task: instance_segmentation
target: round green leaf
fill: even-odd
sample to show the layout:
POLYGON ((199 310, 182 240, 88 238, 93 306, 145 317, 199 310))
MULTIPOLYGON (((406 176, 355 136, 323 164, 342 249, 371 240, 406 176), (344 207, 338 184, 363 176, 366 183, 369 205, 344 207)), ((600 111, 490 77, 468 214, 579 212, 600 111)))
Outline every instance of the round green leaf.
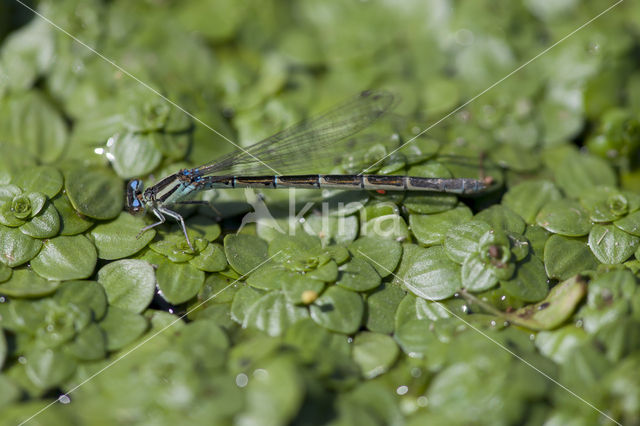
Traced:
POLYGON ((336 286, 332 286, 325 291, 310 307, 311 318, 318 324, 332 331, 345 334, 353 334, 358 330, 362 322, 364 311, 364 303, 361 296, 357 293, 346 290, 336 286))
POLYGON ((246 274, 252 271, 268 258, 268 246, 265 241, 255 236, 243 234, 230 234, 224 237, 224 248, 227 260, 232 268, 241 274, 246 274))
POLYGON ((47 202, 44 207, 37 215, 33 217, 26 223, 19 228, 24 233, 34 238, 51 238, 58 234, 60 227, 60 217, 55 207, 51 202, 47 202))
POLYGON ((262 296, 250 306, 244 318, 243 327, 253 327, 265 332, 271 336, 277 336, 282 335, 289 326, 294 323, 309 316, 308 310, 304 307, 296 306, 288 301, 282 292, 272 291, 262 296))
POLYGON ((574 275, 585 271, 594 270, 598 263, 586 244, 582 241, 565 237, 558 235, 553 235, 546 241, 544 252, 544 263, 548 277, 563 280, 567 279, 574 275))
POLYGON ((409 233, 408 228, 402 216, 396 215, 387 215, 383 216, 379 216, 365 222, 361 226, 361 235, 364 236, 384 238, 396 241, 403 241, 409 239, 409 233))
POLYGON ((616 189, 609 187, 599 187, 584 193, 580 198, 580 202, 585 208, 589 212, 591 220, 595 222, 612 222, 624 216, 633 208, 631 200, 621 192, 616 189))
POLYGON ((544 264, 536 256, 531 256, 517 264, 516 271, 514 275, 508 280, 501 280, 500 283, 502 288, 510 295, 518 299, 529 302, 535 302, 541 300, 547 295, 548 289, 548 284, 544 264))
POLYGON ((360 258, 354 258, 349 262, 339 267, 340 275, 336 284, 344 288, 355 291, 365 291, 373 289, 379 286, 381 279, 374 268, 370 264, 370 263, 360 258))
POLYGON ((611 224, 605 225, 595 224, 590 232, 588 239, 588 244, 595 257, 601 262, 605 264, 619 264, 625 261, 635 252, 639 245, 640 241, 640 237, 629 234, 621 230, 617 227, 611 224))
POLYGON ((524 233, 525 227, 526 225, 524 221, 520 216, 504 205, 495 205, 483 210, 476 215, 474 219, 477 220, 481 220, 486 222, 495 230, 499 230, 501 229, 510 232, 520 234, 524 233))
POLYGON ((11 278, 13 270, 12 268, 8 266, 1 262, 0 263, 0 283, 5 282, 11 278))
POLYGON ((0 285, 0 294, 13 297, 38 297, 45 296, 54 292, 59 287, 60 283, 59 281, 49 281, 40 277, 28 269, 18 269, 13 271, 12 278, 0 285))
POLYGON ((399 349, 395 341, 388 335, 370 332, 361 332, 356 335, 353 344, 353 358, 360 367, 365 379, 371 379, 385 373, 395 362, 399 354, 399 349))
POLYGON ((109 263, 103 267, 98 272, 98 281, 104 288, 110 305, 131 311, 131 312, 140 313, 148 307, 155 293, 155 276, 153 267, 147 261, 139 260, 127 259, 109 263))
POLYGON ((194 297, 202 287, 205 277, 204 272, 187 263, 183 264, 176 264, 167 262, 163 262, 158 267, 156 273, 156 277, 159 289, 163 298, 168 302, 174 304, 182 303, 194 297))
POLYGON ((46 349, 35 349, 28 353, 26 357, 27 361, 26 368, 26 373, 30 380, 40 389, 50 389, 61 384, 75 371, 77 364, 67 355, 62 350, 46 349))
POLYGON ((153 133, 128 133, 115 135, 112 139, 111 154, 113 157, 112 164, 115 171, 122 179, 129 179, 138 176, 143 176, 153 171, 160 163, 162 159, 162 154, 154 142, 153 133))
POLYGON ((415 319, 400 325, 397 330, 394 337, 402 349, 409 357, 416 358, 421 358, 426 356, 430 352, 437 350, 438 347, 444 344, 439 341, 432 328, 433 321, 425 319, 415 319))
POLYGON ((142 316, 136 313, 113 306, 110 306, 106 315, 99 324, 106 336, 107 345, 106 346, 107 350, 112 351, 120 349, 133 342, 144 333, 148 326, 147 320, 142 316))
POLYGON ((509 189, 503 198, 503 204, 518 214, 529 224, 534 223, 536 216, 542 207, 552 201, 558 200, 562 197, 560 192, 554 184, 548 181, 540 180, 542 181, 525 181, 509 189))
POLYGON ((616 182, 616 177, 615 173, 609 164, 604 160, 592 155, 581 154, 567 156, 554 170, 557 184, 568 196, 579 196, 597 186, 615 186, 616 182))
POLYGON ((473 220, 454 227, 450 229, 444 241, 444 246, 446 253, 454 262, 462 264, 467 257, 478 250, 478 242, 482 236, 492 229, 485 221, 479 221, 473 220))
POLYGON ((369 295, 366 299, 366 327, 371 331, 386 334, 392 333, 394 329, 394 322, 396 310, 406 293, 398 286, 388 283, 384 283, 381 287, 369 295))
POLYGON ((361 237, 349 245, 349 250, 354 257, 360 257, 370 263, 381 277, 385 277, 389 275, 394 271, 398 264, 402 255, 402 245, 396 241, 386 239, 370 237, 361 237))
POLYGON ((640 210, 628 215, 614 222, 615 226, 629 234, 636 236, 640 236, 640 210))
POLYGON ((116 217, 123 209, 124 196, 123 187, 121 180, 111 172, 102 168, 75 167, 69 170, 65 174, 65 185, 66 193, 75 210, 86 216, 96 219, 110 219, 116 217))
POLYGON ((56 168, 49 166, 37 166, 27 168, 18 173, 12 181, 16 185, 23 189, 26 192, 40 192, 50 198, 52 198, 58 194, 62 188, 63 184, 63 176, 56 168))
POLYGON ((97 255, 95 247, 87 238, 81 235, 74 236, 61 236, 45 241, 42 248, 37 256, 32 259, 31 266, 36 273, 48 279, 59 280, 67 280, 80 279, 88 277, 92 274, 97 260, 97 255))
POLYGON ((68 140, 66 124, 61 114, 51 102, 38 90, 32 90, 14 99, 11 110, 12 122, 11 120, 12 130, 11 139, 16 148, 31 154, 42 162, 49 163, 58 159, 62 153, 68 140))
POLYGON ((209 244, 204 251, 200 253, 188 262, 197 268, 206 272, 215 272, 224 270, 227 266, 227 262, 224 249, 220 244, 209 244))
POLYGON ((300 274, 293 274, 292 272, 293 278, 284 280, 281 284, 282 290, 288 302, 295 304, 308 304, 315 300, 325 287, 325 283, 322 281, 315 280, 300 274))
POLYGON ((588 212, 576 201, 563 199, 563 200, 553 201, 547 204, 541 209, 536 218, 536 223, 542 227, 553 233, 571 237, 583 236, 588 234, 592 225, 588 212))
POLYGON ((85 361, 91 361, 103 359, 106 354, 106 339, 102 328, 96 324, 91 324, 82 330, 71 343, 67 347, 70 353, 77 359, 85 361))
POLYGON ((481 259, 479 253, 473 253, 464 260, 461 270, 462 284, 464 288, 472 292, 479 292, 487 290, 495 286, 498 282, 498 278, 495 274, 493 269, 481 259))
POLYGON ((425 249, 417 246, 407 246, 396 277, 394 282, 402 285, 414 294, 428 300, 441 300, 452 296, 462 288, 460 266, 452 262, 446 254, 444 249, 438 246, 425 249))
POLYGON ((248 286, 242 286, 235 294, 231 308, 231 316, 233 320, 240 324, 243 324, 249 308, 265 293, 248 286))
POLYGON ((411 214, 409 217, 409 223, 411 231, 419 242, 427 247, 441 244, 444 242, 447 232, 454 226, 468 221, 472 218, 473 214, 468 207, 462 205, 450 210, 439 213, 428 215, 411 214))
POLYGON ((98 257, 102 259, 113 260, 133 255, 142 249, 155 237, 156 231, 152 228, 138 237, 139 232, 145 225, 144 220, 140 217, 135 217, 125 212, 121 212, 115 220, 105 223, 96 225, 91 231, 91 236, 97 249, 98 257))
POLYGON ((24 234, 18 228, 11 228, 0 225, 0 261, 12 268, 25 263, 34 258, 38 253, 43 245, 41 240, 35 239, 24 234))
POLYGON ((59 233, 62 235, 75 235, 83 232, 90 228, 93 224, 93 222, 75 210, 71 204, 66 194, 60 194, 51 200, 59 215, 61 223, 59 233))
POLYGON ((93 311, 93 316, 97 321, 103 318, 107 309, 107 297, 104 288, 98 283, 94 281, 67 281, 62 283, 55 295, 55 298, 61 306, 68 306, 72 304, 83 307, 87 307, 93 311))

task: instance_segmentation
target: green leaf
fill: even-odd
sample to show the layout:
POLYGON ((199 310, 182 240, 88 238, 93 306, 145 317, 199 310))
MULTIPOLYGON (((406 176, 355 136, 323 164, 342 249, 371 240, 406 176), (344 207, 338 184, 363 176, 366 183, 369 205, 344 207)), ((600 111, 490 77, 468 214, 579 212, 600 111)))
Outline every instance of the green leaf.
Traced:
POLYGON ((247 286, 242 286, 235 294, 231 308, 231 316, 233 320, 240 324, 244 323, 248 309, 265 293, 247 286))
POLYGON ((168 302, 174 304, 179 304, 187 301, 195 296, 202 287, 205 277, 204 272, 189 264, 177 264, 164 262, 157 266, 156 277, 159 289, 163 298, 168 302))
POLYGON ((640 211, 636 211, 614 222, 615 226, 629 234, 636 236, 640 236, 640 211))
POLYGON ((411 214, 409 217, 409 224, 412 232, 418 241, 423 245, 428 246, 439 245, 443 243, 447 234, 451 228, 459 224, 469 221, 473 215, 470 209, 465 206, 458 206, 456 208, 439 213, 428 215, 423 215, 411 214))
POLYGON ((398 264, 402 255, 402 246, 398 242, 386 239, 369 237, 361 237, 349 245, 349 250, 354 257, 359 257, 369 262, 380 276, 384 278, 389 275, 394 271, 398 264))
POLYGON ((135 217, 125 212, 121 212, 115 220, 105 223, 96 225, 91 231, 91 236, 96 247, 99 258, 109 260, 118 259, 130 256, 136 253, 146 246, 156 236, 156 231, 151 229, 142 234, 138 237, 139 232, 145 225, 144 220, 140 217, 135 217))
POLYGON ((62 235, 75 235, 83 232, 90 228, 93 224, 93 222, 75 210, 71 204, 68 198, 65 194, 58 194, 52 201, 59 215, 60 221, 61 223, 59 233, 62 235))
POLYGON ((292 278, 281 281, 281 288, 288 302, 295 304, 303 304, 307 305, 316 300, 320 293, 324 290, 325 284, 324 282, 312 279, 304 275, 289 273, 294 276, 292 278))
POLYGON ((244 414, 248 423, 253 424, 269 424, 273 425, 288 424, 299 411, 304 399, 305 393, 304 382, 292 357, 288 356, 280 356, 268 360, 263 367, 264 374, 258 374, 249 383, 247 387, 247 410, 244 414))
POLYGON ((305 318, 308 318, 309 314, 306 308, 297 306, 288 301, 282 292, 273 291, 263 295, 252 304, 250 306, 244 318, 243 327, 253 327, 265 332, 271 336, 277 336, 282 335, 289 326, 296 322, 305 318))
POLYGON ((539 351, 545 356, 560 364, 564 364, 566 360, 576 347, 583 345, 590 337, 583 329, 572 325, 567 325, 552 331, 541 331, 536 335, 535 344, 539 351))
POLYGON ((43 245, 41 240, 35 239, 24 234, 18 228, 11 228, 0 225, 0 261, 11 267, 15 267, 25 263, 34 258, 38 253, 43 245))
POLYGON ((485 263, 481 258, 479 253, 473 253, 465 259, 461 269, 462 285, 464 288, 472 292, 479 292, 487 290, 498 284, 498 278, 489 264, 485 263))
POLYGON ((111 139, 110 153, 113 157, 112 164, 115 171, 121 178, 127 179, 148 174, 154 170, 160 163, 162 159, 162 154, 154 142, 154 133, 126 133, 122 134, 118 134, 111 139))
POLYGON ((611 224, 605 225, 595 224, 590 232, 588 239, 588 244, 595 257, 601 262, 605 264, 620 264, 629 258, 635 252, 639 245, 640 241, 640 237, 634 236, 623 231, 611 224))
POLYGON ((55 280, 67 280, 80 279, 88 277, 92 274, 97 260, 97 255, 95 247, 87 238, 81 235, 75 236, 61 236, 45 241, 38 255, 31 260, 31 266, 34 271, 45 278, 55 280))
POLYGON ((578 197, 584 193, 598 186, 615 186, 616 182, 616 176, 610 165, 604 160, 592 155, 581 154, 577 155, 567 156, 554 170, 557 184, 569 197, 578 197))
POLYGON ((520 234, 524 233, 526 224, 522 218, 508 207, 501 205, 495 205, 483 210, 476 215, 474 219, 477 220, 481 220, 486 222, 495 230, 502 230, 513 233, 520 234))
POLYGON ((389 239, 395 241, 403 241, 409 238, 409 230, 403 218, 398 215, 386 215, 384 216, 379 216, 365 222, 361 225, 360 235, 369 237, 389 239))
POLYGON ((50 163, 58 160, 66 147, 68 130, 63 117, 53 104, 48 101, 46 97, 37 90, 33 90, 10 100, 10 112, 12 119, 10 133, 11 141, 16 148, 28 153, 45 163, 50 163))
POLYGON ((153 267, 147 261, 128 259, 108 263, 99 270, 97 280, 104 288, 110 305, 137 313, 140 313, 148 307, 155 293, 155 276, 153 267))
POLYGON ((406 245, 404 255, 393 283, 403 286, 417 296, 430 300, 441 300, 452 296, 462 288, 460 266, 452 262, 447 256, 443 248, 437 246, 424 249, 416 246, 406 245))
POLYGON ((103 359, 106 355, 106 339, 103 330, 96 324, 91 324, 78 333, 73 342, 70 343, 67 347, 68 351, 76 358, 83 361, 93 361, 103 359))
POLYGON ((40 389, 50 389, 62 384, 75 371, 77 364, 67 355, 60 350, 48 349, 34 349, 26 355, 27 362, 26 367, 26 373, 30 380, 40 389))
POLYGON ((513 312, 506 313, 505 316, 511 323, 536 330, 549 330, 558 327, 568 319, 587 292, 587 284, 583 277, 578 275, 567 280, 553 287, 545 299, 533 305, 528 305, 513 312))
POLYGON ((394 332, 394 322, 396 310, 406 293, 398 286, 388 283, 384 283, 381 287, 369 295, 366 299, 366 327, 371 331, 379 333, 388 334, 394 332))
POLYGON ((353 291, 357 291, 361 292, 373 289, 379 286, 381 280, 375 269, 366 261, 359 258, 355 258, 339 267, 340 275, 338 281, 335 283, 339 286, 353 291))
POLYGON ((426 319, 415 319, 400 325, 396 331, 394 337, 402 349, 409 357, 416 358, 422 358, 444 346, 444 343, 439 341, 431 326, 433 322, 426 319))
POLYGON ((51 202, 47 202, 42 210, 38 214, 33 217, 26 223, 20 227, 21 232, 34 238, 50 238, 56 236, 60 228, 60 217, 55 207, 51 202))
POLYGON ((446 254, 456 263, 462 264, 469 255, 478 251, 479 247, 478 243, 481 237, 492 229, 485 221, 479 221, 473 220, 451 228, 447 234, 444 244, 446 254))
POLYGON ((252 271, 262 263, 268 259, 268 246, 265 241, 252 235, 240 234, 235 235, 230 234, 224 237, 224 248, 227 260, 232 268, 233 268, 239 273, 244 275, 252 271))
POLYGON ((539 212, 536 218, 536 223, 547 230, 553 233, 571 237, 583 236, 588 234, 592 226, 588 212, 576 201, 568 200, 565 199, 551 202, 545 205, 539 212))
POLYGON ((73 207, 80 213, 91 218, 100 220, 111 219, 119 215, 123 208, 124 198, 123 186, 121 180, 111 172, 102 168, 92 168, 76 166, 66 171, 65 176, 65 187, 66 193, 73 207))
POLYGON ((55 300, 62 306, 68 306, 72 304, 91 309, 96 320, 102 319, 106 313, 107 309, 107 297, 104 288, 98 283, 94 281, 67 281, 62 283, 55 295, 55 300))
POLYGON ((634 208, 633 203, 630 199, 633 195, 629 197, 616 189, 609 187, 598 187, 591 191, 584 193, 580 198, 580 202, 589 213, 592 221, 597 222, 611 222, 621 218, 634 208))
POLYGON ((145 331, 148 327, 148 321, 142 316, 130 311, 118 308, 114 306, 110 306, 106 315, 99 324, 106 336, 107 345, 106 346, 107 350, 114 351, 122 348, 138 339, 145 331))
POLYGON ((526 223, 531 224, 535 222, 535 218, 542 207, 551 202, 561 199, 561 193, 553 183, 544 180, 538 181, 525 181, 509 189, 503 199, 503 204, 518 214, 524 219, 526 223))
POLYGON ((63 176, 55 167, 49 166, 38 166, 36 167, 31 167, 21 170, 12 181, 16 185, 23 189, 24 192, 39 192, 45 194, 48 198, 52 198, 58 194, 62 188, 63 184, 63 176))
POLYGON ((371 379, 385 373, 395 362, 399 354, 399 349, 395 341, 389 336, 383 334, 368 332, 361 332, 356 335, 353 344, 353 358, 360 367, 365 378, 371 379))
POLYGON ((197 268, 206 272, 216 272, 224 270, 227 265, 227 261, 223 247, 219 244, 209 244, 205 250, 188 262, 197 268))
POLYGON ((587 271, 595 269, 598 263, 586 244, 580 240, 572 239, 558 235, 553 235, 546 241, 544 252, 544 263, 547 274, 550 278, 554 278, 564 280, 569 278, 574 275, 587 271))
POLYGON ((518 299, 525 301, 539 301, 547 295, 548 287, 547 278, 544 265, 536 256, 530 256, 517 264, 515 274, 509 279, 500 281, 501 287, 510 295, 518 299))
POLYGON ((345 290, 340 287, 332 286, 325 291, 310 307, 311 318, 318 324, 332 331, 345 334, 353 334, 358 330, 362 322, 364 311, 364 302, 359 294, 345 290))
POLYGON ((48 295, 56 291, 61 282, 57 281, 49 281, 40 277, 28 269, 18 269, 13 271, 12 277, 7 281, 0 285, 0 293, 7 296, 19 298, 24 297, 39 297, 48 295))
POLYGON ((5 282, 11 278, 13 270, 8 266, 1 262, 0 263, 0 283, 5 282))

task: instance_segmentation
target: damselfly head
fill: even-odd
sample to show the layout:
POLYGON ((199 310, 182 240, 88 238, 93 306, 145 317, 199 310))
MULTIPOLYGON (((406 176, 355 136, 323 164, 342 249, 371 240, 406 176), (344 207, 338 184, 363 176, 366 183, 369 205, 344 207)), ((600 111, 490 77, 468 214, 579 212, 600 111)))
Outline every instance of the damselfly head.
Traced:
POLYGON ((126 207, 128 212, 133 215, 144 213, 145 209, 145 205, 142 193, 143 187, 142 181, 138 179, 133 179, 127 184, 126 207))

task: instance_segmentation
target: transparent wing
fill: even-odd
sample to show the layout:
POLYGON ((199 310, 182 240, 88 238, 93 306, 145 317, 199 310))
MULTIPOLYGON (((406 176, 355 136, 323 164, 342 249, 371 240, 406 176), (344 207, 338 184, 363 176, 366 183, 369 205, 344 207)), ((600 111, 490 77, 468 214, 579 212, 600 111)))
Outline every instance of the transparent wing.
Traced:
POLYGON ((392 145, 393 141, 390 136, 386 138, 374 135, 355 135, 372 124, 392 107, 394 98, 392 94, 382 91, 365 91, 352 99, 331 109, 322 115, 305 120, 242 150, 237 150, 199 168, 200 172, 206 175, 243 175, 247 176, 281 174, 300 174, 304 173, 315 174, 327 173, 351 157, 363 156, 374 144, 392 145))

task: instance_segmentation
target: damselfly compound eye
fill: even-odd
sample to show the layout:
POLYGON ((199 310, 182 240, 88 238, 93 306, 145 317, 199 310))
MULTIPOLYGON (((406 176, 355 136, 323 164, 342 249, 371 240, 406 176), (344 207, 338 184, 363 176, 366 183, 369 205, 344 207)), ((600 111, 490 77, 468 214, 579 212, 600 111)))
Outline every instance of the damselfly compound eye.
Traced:
POLYGON ((127 185, 126 206, 128 212, 133 215, 139 214, 143 212, 145 208, 144 203, 142 197, 142 183, 140 179, 135 179, 130 181, 127 185))

